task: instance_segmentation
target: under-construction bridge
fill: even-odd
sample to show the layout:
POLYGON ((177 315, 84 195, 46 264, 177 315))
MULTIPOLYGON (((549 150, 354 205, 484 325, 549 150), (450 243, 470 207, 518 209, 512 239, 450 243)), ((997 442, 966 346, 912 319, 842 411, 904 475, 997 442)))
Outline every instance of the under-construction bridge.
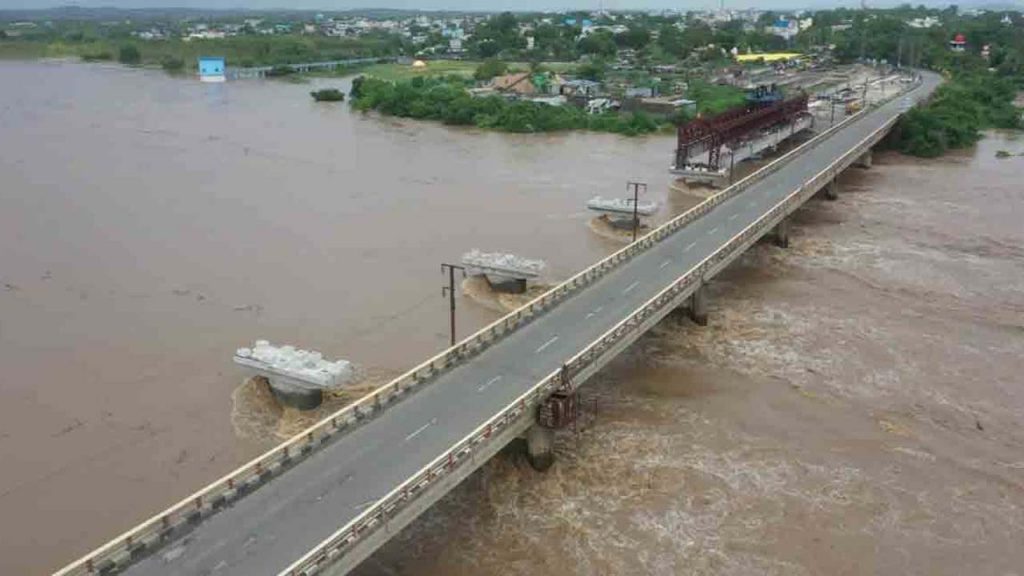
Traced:
POLYGON ((748 94, 746 104, 709 117, 699 116, 679 127, 675 164, 676 169, 697 166, 711 172, 720 172, 721 152, 723 145, 728 145, 776 125, 795 122, 800 116, 807 115, 808 96, 804 93, 785 100, 775 87, 760 86, 748 94), (701 159, 694 163, 695 158, 701 159))

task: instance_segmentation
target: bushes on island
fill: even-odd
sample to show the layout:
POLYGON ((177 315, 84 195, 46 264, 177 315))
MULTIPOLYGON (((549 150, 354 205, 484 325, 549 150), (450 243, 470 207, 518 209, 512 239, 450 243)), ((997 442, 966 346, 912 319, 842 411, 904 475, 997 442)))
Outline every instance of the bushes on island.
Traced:
POLYGON ((467 90, 466 82, 460 77, 415 78, 410 81, 394 83, 374 78, 360 77, 354 80, 350 93, 350 101, 355 108, 362 110, 374 110, 386 115, 441 121, 446 124, 469 126, 519 133, 547 132, 582 129, 618 133, 631 136, 653 132, 659 129, 659 122, 642 112, 621 114, 614 112, 593 115, 573 106, 556 106, 524 100, 510 101, 496 95, 474 97, 467 90))
POLYGON ((344 100, 344 93, 340 90, 332 88, 315 90, 310 93, 314 100, 318 102, 336 102, 344 100))

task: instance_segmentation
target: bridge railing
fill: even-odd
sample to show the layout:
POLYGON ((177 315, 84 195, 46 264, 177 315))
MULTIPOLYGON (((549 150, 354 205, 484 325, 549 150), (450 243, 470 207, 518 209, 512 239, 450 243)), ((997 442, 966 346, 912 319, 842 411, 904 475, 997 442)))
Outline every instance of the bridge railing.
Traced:
MULTIPOLYGON (((281 576, 311 576, 337 560, 362 539, 383 525, 431 485, 443 479, 468 461, 472 461, 475 453, 485 444, 521 418, 528 415, 546 398, 561 387, 563 372, 558 368, 407 480, 379 500, 282 572, 281 576)), ((875 130, 846 153, 814 176, 651 299, 566 362, 570 377, 580 372, 603 355, 607 350, 633 334, 654 316, 663 317, 667 307, 677 307, 679 297, 704 281, 707 275, 762 236, 781 219, 797 208, 835 176, 839 169, 849 164, 849 157, 859 153, 864 146, 872 144, 896 121, 894 117, 875 130)), ((637 241, 635 245, 660 239, 675 221, 675 219, 637 241)), ((628 246, 608 259, 613 259, 627 253, 628 246)), ((577 276, 585 276, 588 271, 603 264, 605 259, 577 276)), ((797 148, 785 158, 801 149, 797 148)), ((687 217, 688 213, 676 219, 687 217)))
MULTIPOLYGON (((291 466, 328 440, 360 424, 414 391, 440 373, 472 357, 584 287, 589 285, 678 230, 781 168, 795 157, 818 145, 832 134, 866 113, 865 109, 795 148, 778 159, 653 230, 629 245, 590 266, 518 309, 479 330, 353 403, 339 410, 161 512, 153 516, 60 570, 55 576, 78 576, 105 573, 131 563, 152 549, 184 533, 197 523, 291 466)), ((493 427, 506 425, 504 418, 514 406, 502 412, 403 486, 407 497, 444 466, 453 464, 462 453, 493 432, 493 427)), ((372 522, 400 502, 394 492, 344 527, 345 539, 359 534, 372 522)), ((549 394, 558 383, 550 376, 520 399, 535 401, 538 394, 549 394)), ((579 363, 580 356, 592 352, 607 335, 570 361, 579 363)), ((623 330, 636 313, 612 330, 623 330)))

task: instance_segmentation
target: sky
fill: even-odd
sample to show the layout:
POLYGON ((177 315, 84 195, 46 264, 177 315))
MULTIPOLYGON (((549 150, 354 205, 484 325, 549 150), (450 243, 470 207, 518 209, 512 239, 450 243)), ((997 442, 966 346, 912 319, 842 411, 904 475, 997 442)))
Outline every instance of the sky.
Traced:
MULTIPOLYGON (((228 9, 232 8, 265 9, 281 8, 296 9, 339 10, 358 8, 392 8, 397 9, 498 11, 502 10, 529 11, 576 9, 603 9, 614 10, 643 9, 673 9, 682 10, 718 7, 718 0, 451 0, 77 0, 0 0, 0 9, 26 9, 73 5, 85 7, 118 7, 125 8, 170 7, 228 9)), ((841 6, 852 7, 861 5, 859 0, 725 0, 726 7, 736 8, 821 8, 841 6)), ((895 6, 903 0, 868 0, 868 6, 879 7, 895 6)), ((963 6, 993 3, 982 0, 961 0, 956 4, 963 6)), ((947 5, 948 1, 935 1, 907 0, 914 4, 947 5)), ((1002 0, 998 4, 1023 6, 1022 0, 1002 0)))

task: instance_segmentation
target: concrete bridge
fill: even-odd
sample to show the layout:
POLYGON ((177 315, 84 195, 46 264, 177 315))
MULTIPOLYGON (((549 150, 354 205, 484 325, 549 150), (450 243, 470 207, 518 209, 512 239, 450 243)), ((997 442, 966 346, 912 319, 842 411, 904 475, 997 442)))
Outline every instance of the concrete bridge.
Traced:
POLYGON ((230 80, 259 78, 263 78, 276 68, 286 68, 298 73, 322 70, 334 70, 348 66, 395 61, 395 57, 382 57, 380 58, 359 58, 283 65, 240 68, 227 67, 225 76, 230 80))
POLYGON ((299 575, 347 573, 513 439, 526 435, 532 461, 541 467, 550 460, 551 430, 537 424, 552 398, 570 393, 669 313, 684 306, 698 323, 706 322, 706 283, 762 237, 770 237, 783 246, 787 243, 789 215, 816 194, 835 197, 837 176, 852 164, 870 164, 872 146, 881 140, 907 106, 928 96, 941 80, 927 73, 909 93, 863 111, 573 277, 537 299, 423 363, 353 405, 342 410, 116 538, 60 571, 61 576, 118 573, 137 575, 299 575))

